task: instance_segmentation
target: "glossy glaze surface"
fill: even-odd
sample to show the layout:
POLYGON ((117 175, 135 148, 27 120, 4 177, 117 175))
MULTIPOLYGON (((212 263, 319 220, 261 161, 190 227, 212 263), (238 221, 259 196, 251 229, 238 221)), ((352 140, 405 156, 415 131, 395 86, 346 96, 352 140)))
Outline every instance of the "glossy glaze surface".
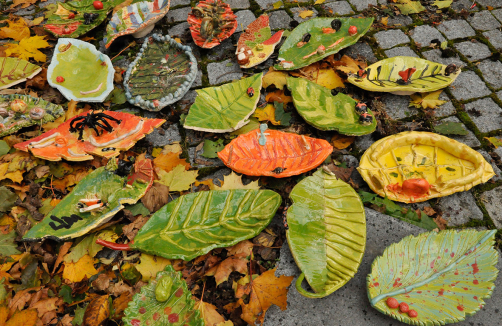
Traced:
POLYGON ((27 61, 19 58, 7 57, 0 57, 0 90, 5 89, 22 82, 32 78, 38 74, 42 69, 42 68, 27 61))

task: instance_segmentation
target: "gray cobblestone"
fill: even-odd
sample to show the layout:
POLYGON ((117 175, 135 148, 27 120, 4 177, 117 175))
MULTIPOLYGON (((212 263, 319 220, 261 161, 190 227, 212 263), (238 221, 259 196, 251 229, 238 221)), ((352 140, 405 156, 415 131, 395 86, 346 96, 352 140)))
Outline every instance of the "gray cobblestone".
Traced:
POLYGON ((460 73, 460 74, 450 87, 450 89, 454 97, 458 100, 467 100, 475 98, 489 95, 490 91, 482 80, 474 72, 470 71, 465 71, 460 73))
POLYGON ((167 14, 167 20, 170 22, 179 22, 186 21, 191 10, 191 7, 185 7, 180 9, 170 10, 167 14))
POLYGON ((172 8, 178 6, 182 6, 190 5, 190 0, 171 0, 170 3, 170 7, 172 8))
POLYGON ((448 97, 443 91, 439 96, 439 100, 446 101, 448 102, 444 104, 435 109, 434 110, 434 116, 439 117, 443 117, 451 115, 456 113, 456 110, 450 99, 448 97))
POLYGON ((285 10, 280 10, 279 11, 275 11, 271 13, 269 19, 270 23, 270 27, 272 30, 281 29, 288 29, 289 25, 292 20, 285 10))
POLYGON ((362 42, 359 42, 345 49, 344 54, 345 54, 355 59, 359 56, 361 56, 366 59, 369 63, 373 63, 377 61, 377 59, 372 50, 371 46, 366 43, 362 42))
POLYGON ((232 9, 246 9, 250 7, 250 3, 249 0, 225 0, 225 3, 229 4, 232 9))
POLYGON ((25 16, 33 15, 35 13, 36 9, 37 8, 33 5, 31 5, 26 8, 23 8, 16 11, 16 15, 19 16, 23 16, 27 18, 29 18, 25 16))
POLYGON ((481 195, 481 199, 486 209, 497 229, 502 229, 502 210, 499 203, 502 203, 502 186, 501 186, 485 192, 481 195))
POLYGON ((51 4, 55 4, 59 1, 55 0, 47 0, 47 1, 39 3, 38 5, 40 8, 44 8, 49 5, 51 4))
POLYGON ((361 11, 369 7, 369 5, 377 6, 378 4, 377 0, 349 0, 350 3, 354 6, 355 6, 358 11, 361 11))
POLYGON ((243 75, 242 71, 236 61, 229 59, 222 62, 213 63, 209 63, 207 67, 209 82, 212 85, 218 84, 238 79, 240 79, 243 75))
POLYGON ((458 55, 454 57, 448 58, 443 58, 439 49, 435 49, 423 52, 422 53, 426 59, 431 61, 440 63, 446 65, 448 65, 452 63, 457 65, 457 66, 461 67, 465 66, 465 63, 460 59, 458 55))
POLYGON ((502 147, 499 146, 499 147, 494 150, 494 152, 498 155, 501 160, 502 158, 502 147))
POLYGON ((174 26, 168 30, 168 35, 172 37, 176 36, 179 37, 180 37, 189 30, 189 26, 188 22, 185 22, 174 26))
POLYGON ((236 33, 240 32, 246 29, 249 24, 253 22, 256 18, 253 13, 249 10, 244 10, 234 13, 237 17, 238 26, 236 30, 236 33))
POLYGON ((197 74, 197 76, 194 82, 191 87, 191 89, 196 88, 202 86, 202 71, 199 70, 197 74))
POLYGON ((496 182, 502 179, 502 172, 495 163, 490 154, 487 152, 483 150, 478 150, 478 151, 492 167, 496 175, 491 179, 489 180, 496 182))
POLYGON ((481 30, 484 31, 488 30, 492 30, 501 26, 500 24, 490 12, 491 11, 484 10, 486 11, 481 11, 474 14, 474 16, 468 18, 468 22, 472 25, 471 26, 477 30, 481 30))
POLYGON ((418 56, 411 48, 407 46, 402 46, 404 47, 396 47, 385 51, 385 55, 389 58, 397 56, 405 56, 418 57, 418 56))
POLYGON ((407 26, 413 23, 413 19, 410 17, 406 15, 397 15, 393 17, 390 17, 388 20, 388 26, 407 26))
MULTIPOLYGON (((468 132, 468 134, 464 136, 460 135, 448 135, 448 137, 458 141, 468 146, 473 147, 479 147, 481 144, 472 131, 469 130, 463 124, 464 130, 465 128, 468 132)), ((441 120, 436 122, 435 121, 435 125, 442 124, 446 122, 452 122, 461 123, 461 122, 457 117, 453 116, 441 120)))
POLYGON ((484 133, 494 130, 502 129, 502 109, 490 98, 485 98, 469 103, 465 105, 465 109, 467 113, 480 131, 484 133))
POLYGON ((497 89, 502 88, 502 63, 499 61, 486 60, 481 62, 478 66, 482 73, 485 80, 493 87, 497 89))
POLYGON ((409 37, 400 30, 396 29, 396 30, 381 31, 375 34, 374 36, 382 49, 388 49, 400 44, 408 43, 410 41, 409 37))
POLYGON ((467 191, 465 192, 455 193, 449 196, 440 198, 438 203, 443 213, 442 217, 446 220, 449 226, 459 226, 468 222, 472 219, 477 220, 483 220, 483 213, 477 205, 474 197, 471 191, 467 191))
POLYGON ((198 150, 197 149, 196 147, 192 147, 188 149, 190 164, 199 168, 210 167, 215 167, 224 166, 224 163, 218 158, 206 158, 202 156, 203 152, 204 152, 202 148, 198 150))
POLYGON ((502 21, 502 9, 497 9, 499 10, 494 10, 490 12, 493 14, 501 23, 502 21))
POLYGON ((498 8, 502 7, 502 2, 499 0, 477 0, 476 2, 484 6, 484 7, 488 7, 489 6, 494 8, 498 8))
POLYGON ((331 10, 333 14, 342 15, 346 15, 354 13, 354 12, 348 2, 344 1, 338 1, 334 2, 326 3, 325 7, 328 8, 328 11, 331 10))
POLYGON ((500 91, 496 93, 497 97, 502 101, 502 91, 500 91))
POLYGON ((360 150, 363 151, 367 150, 374 142, 373 138, 372 138, 371 134, 366 135, 357 137, 356 136, 356 140, 354 142, 355 146, 360 150))
POLYGON ((464 20, 449 20, 451 21, 446 21, 439 25, 437 29, 444 34, 447 38, 451 40, 475 36, 475 32, 469 24, 464 20))
POLYGON ((469 0, 457 0, 452 3, 451 8, 456 11, 459 12, 463 10, 474 12, 479 10, 477 6, 472 9, 470 9, 471 6, 473 1, 469 0))
POLYGON ((229 54, 231 58, 235 57, 234 53, 236 52, 236 48, 232 39, 233 38, 227 38, 219 45, 211 49, 207 56, 208 60, 221 60, 228 56, 229 54))
POLYGON ((284 2, 280 0, 256 0, 261 9, 266 10, 273 9, 273 4, 279 1, 283 2, 279 8, 283 8, 284 6, 284 2))
POLYGON ((465 41, 465 42, 455 44, 455 47, 470 61, 476 61, 481 60, 487 58, 492 55, 491 51, 489 50, 488 46, 482 43, 476 42, 465 41))
POLYGON ((313 12, 312 16, 308 17, 304 19, 299 16, 302 11, 307 10, 306 8, 299 8, 298 7, 290 9, 293 14, 293 19, 299 22, 300 23, 311 19, 317 17, 318 12, 317 11, 317 10, 313 8, 311 9, 313 12))
POLYGON ((502 33, 500 30, 496 29, 495 30, 484 32, 483 34, 494 47, 500 50, 501 48, 502 50, 502 33))
POLYGON ((446 40, 439 31, 433 27, 425 25, 415 27, 411 32, 410 30, 410 35, 414 42, 421 45, 423 47, 428 47, 433 39, 437 39, 442 42, 446 40))
POLYGON ((146 140, 150 142, 155 147, 162 147, 166 145, 170 144, 174 142, 180 142, 181 138, 177 124, 172 124, 165 130, 162 128, 157 128, 151 133, 146 136, 146 140))
POLYGON ((410 96, 404 96, 389 94, 383 96, 382 100, 385 105, 385 109, 388 115, 393 119, 400 119, 415 115, 418 113, 418 109, 409 106, 410 100, 410 96))

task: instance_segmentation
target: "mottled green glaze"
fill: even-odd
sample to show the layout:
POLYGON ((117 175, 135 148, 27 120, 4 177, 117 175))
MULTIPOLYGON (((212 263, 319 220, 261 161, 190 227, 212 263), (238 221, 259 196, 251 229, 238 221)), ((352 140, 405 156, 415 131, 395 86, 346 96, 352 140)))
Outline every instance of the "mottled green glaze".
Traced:
POLYGON ((373 22, 374 18, 348 18, 334 17, 332 18, 314 18, 302 23, 294 29, 280 48, 278 57, 280 61, 292 62, 292 66, 288 67, 278 64, 273 67, 278 70, 294 70, 309 65, 322 59, 330 55, 337 53, 342 49, 356 43, 369 29, 373 22), (327 34, 322 31, 323 28, 331 28, 331 22, 335 19, 339 19, 342 24, 341 28, 335 33, 331 33, 327 34), (309 42, 301 47, 296 46, 300 42, 306 33, 310 33, 311 37, 309 42), (308 55, 317 50, 320 45, 325 46, 325 52, 321 54, 316 54, 305 59, 304 56, 308 55), (351 26, 357 26, 357 33, 351 36, 348 31, 351 26), (343 38, 344 39, 331 48, 328 47, 343 38))
POLYGON ((281 203, 281 197, 276 193, 270 190, 241 190, 205 191, 184 195, 166 205, 156 212, 140 230, 131 245, 131 249, 138 249, 153 255, 161 256, 168 259, 180 259, 189 260, 205 254, 214 248, 231 246, 243 240, 251 238, 260 233, 270 222, 281 203))
POLYGON ((151 280, 147 285, 142 287, 140 293, 135 294, 132 300, 124 311, 124 317, 122 320, 126 326, 160 325, 179 326, 205 326, 204 321, 200 315, 200 311, 195 308, 195 303, 185 281, 181 276, 180 272, 176 272, 171 265, 167 265, 165 270, 157 273, 156 279, 151 280), (157 301, 155 293, 162 291, 168 300, 162 301, 157 301), (158 285, 161 287, 166 284, 170 284, 171 288, 157 289, 158 285), (170 282, 158 282, 166 279, 170 282))
POLYGON ((364 125, 359 122, 359 116, 354 109, 357 102, 347 95, 339 93, 335 96, 332 95, 330 90, 306 79, 289 77, 287 79, 287 87, 292 92, 293 102, 299 114, 311 125, 321 130, 335 130, 342 134, 355 136, 359 136, 372 133, 376 128, 377 122, 372 112, 368 109, 368 113, 373 116, 373 122, 369 125, 364 125))
POLYGON ((322 298, 332 293, 344 285, 356 274, 364 253, 366 240, 366 222, 364 208, 359 196, 350 185, 338 179, 329 172, 319 169, 310 177, 304 179, 294 187, 290 195, 293 205, 287 210, 287 221, 289 228, 286 233, 289 246, 293 256, 302 273, 296 283, 296 287, 300 294, 310 298, 322 298), (305 276, 315 293, 308 292, 300 286, 305 276))
POLYGON ((25 60, 18 58, 4 57, 0 57, 0 90, 7 88, 20 83, 34 77, 36 75, 43 69, 25 60))
POLYGON ((439 232, 427 232, 416 236, 409 236, 385 249, 383 255, 376 258, 372 264, 371 273, 367 276, 368 296, 372 306, 381 312, 403 322, 413 325, 442 325, 459 322, 472 315, 483 307, 485 299, 490 297, 495 286, 494 282, 497 277, 498 253, 494 246, 496 230, 481 231, 469 230, 447 230, 439 232), (407 303, 411 309, 417 311, 418 317, 412 317, 388 306, 386 302, 391 297, 402 303, 407 303))

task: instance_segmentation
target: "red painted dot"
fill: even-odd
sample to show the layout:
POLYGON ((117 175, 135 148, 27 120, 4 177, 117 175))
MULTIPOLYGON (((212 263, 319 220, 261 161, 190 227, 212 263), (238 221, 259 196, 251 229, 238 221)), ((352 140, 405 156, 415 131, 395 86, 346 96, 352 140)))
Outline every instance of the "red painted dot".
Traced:
POLYGON ((478 283, 479 285, 479 281, 475 279, 473 282, 473 284, 477 285, 478 283))
POLYGON ((418 294, 421 294, 423 292, 421 291, 417 291, 418 294))
POLYGON ((399 308, 401 312, 406 313, 409 311, 409 305, 407 303, 403 302, 402 301, 399 305, 399 308))
POLYGON ((141 323, 140 320, 136 319, 132 319, 134 320, 131 320, 131 325, 134 326, 140 326, 141 323))
POLYGON ((378 281, 377 283, 376 281, 374 284, 375 287, 378 287, 379 285, 378 281))
POLYGON ((153 320, 157 321, 160 317, 160 315, 157 311, 156 313, 154 313, 153 317, 152 315, 153 320))
POLYGON ((443 296, 444 294, 444 289, 440 289, 439 293, 438 291, 439 296, 443 296))
POLYGON ((169 322, 174 323, 179 321, 179 315, 175 313, 173 313, 168 316, 168 318, 169 322))
POLYGON ((389 297, 386 302, 389 307, 390 308, 395 309, 399 307, 399 303, 395 298, 391 297, 389 297))
POLYGON ((141 307, 139 310, 140 313, 142 314, 146 313, 146 308, 145 307, 141 307))
POLYGON ((418 316, 418 313, 414 310, 409 310, 408 315, 410 318, 414 318, 418 316))
POLYGON ((165 308, 164 309, 164 314, 169 315, 170 314, 172 310, 171 307, 167 307, 165 308))
POLYGON ((476 296, 472 297, 476 300, 478 300, 478 297, 476 296))
POLYGON ((456 256, 455 255, 453 251, 450 255, 452 257, 456 256))
POLYGON ((176 291, 175 296, 177 297, 181 297, 183 293, 183 289, 181 288, 180 288, 176 291))
POLYGON ((459 311, 463 311, 464 309, 465 308, 461 305, 457 306, 457 308, 459 311))

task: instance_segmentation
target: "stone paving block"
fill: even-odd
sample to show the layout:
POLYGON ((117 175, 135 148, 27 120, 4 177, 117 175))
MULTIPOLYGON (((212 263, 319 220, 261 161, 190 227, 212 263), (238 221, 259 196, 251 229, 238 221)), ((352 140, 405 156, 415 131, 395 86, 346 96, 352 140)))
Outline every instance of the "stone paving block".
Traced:
POLYGON ((337 1, 335 2, 331 2, 326 4, 325 6, 329 12, 331 10, 333 14, 342 15, 344 15, 353 14, 354 12, 352 8, 347 1, 337 1))
POLYGON ((302 11, 307 10, 308 9, 304 8, 295 7, 290 9, 293 14, 293 19, 300 23, 311 19, 317 17, 318 11, 314 8, 311 9, 313 12, 312 16, 308 17, 304 19, 299 16, 302 11))
POLYGON ((236 30, 236 33, 240 32, 246 29, 249 24, 253 22, 256 18, 253 13, 249 10, 244 10, 234 13, 237 17, 238 26, 236 30))
POLYGON ((378 4, 377 0, 349 0, 350 3, 354 6, 355 6, 358 11, 361 11, 368 8, 369 6, 370 5, 377 6, 378 4))
POLYGON ((495 30, 484 32, 483 33, 483 34, 494 47, 500 50, 501 48, 502 50, 502 33, 500 30, 496 29, 495 30))
POLYGON ((470 191, 464 191, 466 192, 455 193, 449 196, 443 197, 439 199, 438 203, 443 213, 442 217, 446 220, 449 226, 459 226, 468 222, 472 219, 477 220, 483 220, 483 213, 477 205, 474 197, 470 191))
POLYGON ((44 8, 49 5, 51 4, 55 4, 59 1, 57 0, 48 0, 44 2, 39 2, 41 3, 37 4, 40 8, 44 8))
MULTIPOLYGON (((479 147, 481 144, 472 131, 470 131, 464 124, 463 126, 465 130, 467 130, 468 134, 464 136, 460 135, 447 135, 447 137, 451 138, 458 141, 471 147, 479 147)), ((453 116, 441 120, 436 122, 435 121, 435 125, 444 124, 442 123, 451 122, 461 123, 461 122, 457 117, 453 116)))
POLYGON ((250 3, 249 0, 225 0, 225 3, 229 4, 232 9, 246 9, 250 7, 250 3))
POLYGON ((410 100, 410 96, 402 96, 391 94, 385 94, 382 99, 382 100, 385 105, 385 109, 388 115, 393 119, 400 119, 415 115, 419 112, 415 107, 409 107, 410 100))
POLYGON ((419 57, 411 48, 407 46, 402 46, 404 47, 396 47, 385 51, 385 55, 389 58, 397 56, 404 56, 419 57))
POLYGON ((370 134, 362 136, 357 136, 354 142, 355 146, 360 150, 364 151, 367 149, 375 142, 370 134))
POLYGON ((288 29, 289 25, 292 20, 285 10, 280 10, 279 11, 275 11, 271 13, 270 12, 269 19, 270 27, 272 30, 281 29, 288 29))
POLYGON ((502 91, 500 91, 496 93, 497 97, 502 101, 502 91))
POLYGON ((498 20, 502 22, 502 9, 497 9, 499 10, 492 10, 491 12, 498 20))
POLYGON ((351 155, 344 155, 342 158, 342 162, 346 163, 346 166, 349 168, 354 167, 354 169, 350 177, 354 182, 356 184, 360 187, 364 187, 366 184, 364 180, 358 171, 357 168, 359 165, 359 160, 355 157, 351 155))
POLYGON ((190 0, 171 0, 170 3, 170 8, 173 8, 177 6, 182 6, 190 5, 190 0))
POLYGON ((218 158, 206 158, 202 156, 203 152, 202 146, 201 148, 199 149, 199 146, 195 147, 192 147, 188 149, 189 160, 191 165, 199 168, 224 166, 224 163, 218 158))
POLYGON ((434 116, 439 117, 443 117, 451 115, 456 113, 456 110, 450 99, 448 97, 443 91, 439 96, 439 100, 446 101, 448 102, 444 104, 435 109, 434 110, 434 116))
POLYGON ((481 79, 475 72, 471 71, 463 71, 457 78, 449 87, 454 97, 458 100, 467 100, 475 98, 487 96, 491 93, 485 84, 481 79))
POLYGON ((501 207, 502 199, 502 186, 493 189, 489 191, 484 192, 481 196, 481 200, 483 203, 487 211, 493 222, 498 229, 502 229, 502 211, 501 207))
MULTIPOLYGON (((356 275, 345 285, 329 296, 322 299, 309 299, 299 294, 295 287, 296 278, 301 274, 286 242, 280 250, 280 260, 276 272, 277 276, 281 275, 296 276, 288 293, 288 308, 282 312, 278 306, 272 306, 266 313, 264 326, 302 326, 319 325, 342 326, 350 325, 357 326, 375 326, 406 325, 375 310, 369 303, 367 294, 366 277, 371 271, 371 264, 377 256, 382 255, 386 247, 401 240, 410 234, 415 235, 426 231, 418 227, 380 213, 371 209, 366 208, 367 230, 367 236, 365 253, 356 275)), ((457 323, 454 326, 492 326, 500 324, 500 315, 499 310, 502 303, 502 277, 498 277, 495 283, 495 288, 491 298, 486 300, 486 305, 472 317, 467 317, 465 321, 457 323)), ((499 256, 497 268, 502 268, 502 260, 499 256)))
POLYGON ((209 63, 207 67, 209 82, 212 85, 218 84, 229 81, 237 80, 243 77, 243 73, 236 61, 229 59, 222 62, 213 63, 209 63))
POLYGON ((190 129, 185 129, 185 139, 187 143, 190 147, 195 146, 201 143, 204 139, 206 134, 203 132, 190 129))
POLYGON ((221 60, 230 55, 231 58, 235 57, 236 47, 234 44, 235 42, 231 39, 233 38, 227 38, 219 45, 209 50, 209 54, 208 52, 207 57, 209 60, 221 60))
MULTIPOLYGON (((177 103, 182 110, 186 109, 188 110, 191 105, 195 102, 195 97, 196 99, 197 94, 195 90, 189 90, 181 100, 177 102, 177 103)), ((189 130, 192 130, 190 129, 185 129, 185 133, 188 133, 189 130)))
POLYGON ((495 161, 488 152, 487 152, 483 150, 478 150, 478 151, 492 167, 496 175, 489 180, 496 182, 500 180, 502 180, 502 172, 495 163, 495 161))
POLYGON ((441 51, 438 49, 435 49, 423 52, 422 53, 426 59, 431 61, 440 63, 446 65, 448 65, 452 63, 460 67, 462 67, 466 65, 459 57, 457 54, 455 57, 447 58, 443 58, 442 55, 441 51))
POLYGON ((23 16, 27 18, 29 18, 25 16, 27 16, 35 14, 36 10, 36 7, 33 5, 31 5, 25 8, 18 9, 15 13, 18 16, 23 16))
POLYGON ((491 30, 495 29, 501 26, 500 22, 487 10, 483 10, 485 11, 480 11, 475 13, 472 17, 470 17, 467 19, 471 26, 477 30, 483 30, 481 31, 491 30))
POLYGON ((413 19, 410 17, 406 15, 395 15, 394 17, 390 17, 388 20, 388 22, 387 26, 403 26, 401 27, 407 26, 413 23, 413 19))
POLYGON ((471 6, 473 1, 469 0, 456 0, 458 1, 454 1, 450 7, 454 10, 458 12, 464 10, 472 12, 480 11, 479 10, 478 6, 477 6, 472 9, 470 9, 471 6))
POLYGON ((395 30, 381 31, 375 34, 374 36, 376 39, 381 48, 386 49, 388 49, 400 44, 408 43, 410 40, 408 36, 403 32, 397 29, 395 30))
POLYGON ((146 140, 150 142, 155 147, 162 147, 166 145, 170 144, 174 142, 180 142, 181 138, 178 126, 174 124, 169 125, 168 129, 164 129, 161 127, 153 129, 155 130, 146 136, 146 140))
POLYGON ((477 127, 479 131, 485 133, 494 130, 502 129, 502 109, 490 98, 485 98, 466 104, 465 106, 465 110, 477 127))
POLYGON ((499 8, 502 7, 502 2, 499 0, 476 0, 477 3, 485 7, 489 7, 488 6, 495 8, 499 8))
MULTIPOLYGON (((279 1, 280 0, 256 0, 256 1, 260 7, 260 8, 264 10, 268 10, 273 9, 273 4, 279 1)), ((283 2, 279 8, 283 8, 284 6, 284 2, 283 2)))
POLYGON ((167 18, 168 22, 179 22, 186 21, 188 17, 188 15, 191 11, 191 7, 185 7, 180 9, 170 10, 167 14, 167 18))
POLYGON ((433 27, 426 25, 421 25, 423 26, 418 26, 414 28, 414 29, 410 31, 410 35, 414 42, 421 45, 423 47, 428 47, 433 39, 437 39, 442 42, 446 40, 439 31, 433 27))
POLYGON ((499 147, 493 151, 498 155, 501 160, 502 158, 502 147, 499 147))
POLYGON ((189 26, 188 22, 184 22, 184 23, 179 24, 172 27, 168 30, 168 35, 172 37, 182 37, 185 32, 189 31, 189 26))
POLYGON ((361 56, 366 59, 369 63, 373 63, 377 61, 377 59, 372 50, 371 46, 366 43, 362 42, 359 42, 349 47, 344 50, 344 54, 349 56, 355 59, 359 56, 361 56))
POLYGON ((493 87, 497 89, 502 88, 502 63, 499 61, 486 60, 481 62, 478 66, 482 73, 485 80, 493 87))
POLYGON ((449 20, 451 21, 446 21, 439 25, 437 29, 444 34, 450 40, 475 36, 475 32, 469 24, 464 20, 449 20))
POLYGON ((202 72, 200 69, 197 74, 197 76, 191 87, 191 89, 202 86, 202 72))

